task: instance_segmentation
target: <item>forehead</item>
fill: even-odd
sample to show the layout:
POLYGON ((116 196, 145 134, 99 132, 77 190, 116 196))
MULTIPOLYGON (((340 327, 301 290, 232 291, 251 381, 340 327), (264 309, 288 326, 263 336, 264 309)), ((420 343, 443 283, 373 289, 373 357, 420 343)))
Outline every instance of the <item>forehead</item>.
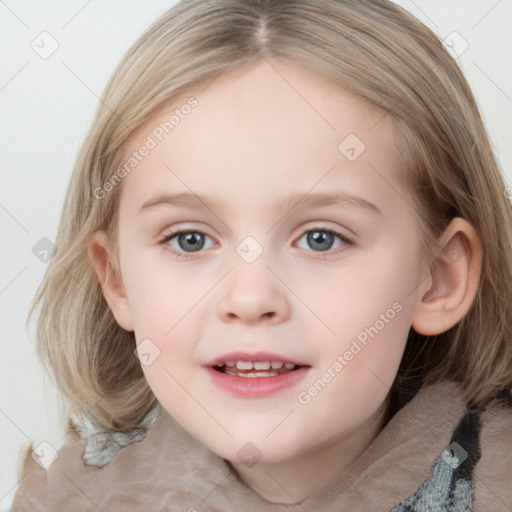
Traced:
POLYGON ((327 190, 335 181, 347 184, 359 179, 361 186, 376 173, 370 166, 383 173, 396 172, 398 161, 394 144, 392 118, 380 109, 346 92, 342 88, 295 64, 274 59, 237 68, 221 74, 214 79, 194 86, 154 113, 129 142, 126 158, 151 139, 154 146, 122 183, 131 199, 147 200, 149 193, 167 185, 180 191, 230 196, 240 198, 246 193, 248 198, 259 192, 301 190, 306 190, 321 184, 327 190), (183 108, 189 98, 194 98, 194 108, 183 108))

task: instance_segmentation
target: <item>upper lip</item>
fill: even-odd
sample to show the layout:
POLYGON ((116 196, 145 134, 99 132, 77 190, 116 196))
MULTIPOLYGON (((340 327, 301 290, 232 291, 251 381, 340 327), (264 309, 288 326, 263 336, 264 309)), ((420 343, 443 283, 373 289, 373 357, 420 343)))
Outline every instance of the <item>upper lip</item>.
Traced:
POLYGON ((211 367, 231 361, 259 362, 274 361, 286 363, 291 363, 300 366, 305 366, 306 364, 282 355, 274 353, 261 351, 252 353, 239 351, 235 352, 231 352, 215 358, 205 363, 204 366, 211 367))

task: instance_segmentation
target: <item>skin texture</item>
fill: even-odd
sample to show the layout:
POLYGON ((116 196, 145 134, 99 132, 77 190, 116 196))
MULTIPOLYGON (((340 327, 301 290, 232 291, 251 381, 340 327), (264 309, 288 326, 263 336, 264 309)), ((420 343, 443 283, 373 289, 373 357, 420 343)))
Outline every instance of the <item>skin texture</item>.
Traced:
POLYGON ((411 325, 424 334, 443 332, 461 320, 474 299, 483 253, 476 233, 464 219, 454 219, 432 253, 439 258, 433 267, 422 264, 417 233, 417 216, 410 193, 398 181, 399 153, 394 143, 392 117, 292 63, 263 61, 224 73, 210 83, 194 87, 155 114, 133 137, 126 155, 140 147, 155 128, 193 95, 199 104, 123 179, 119 216, 119 275, 114 273, 106 248, 109 241, 101 230, 92 236, 88 251, 109 305, 120 326, 135 333, 137 345, 148 338, 160 354, 143 372, 161 405, 191 434, 215 453, 229 460, 241 479, 271 502, 294 503, 310 495, 356 459, 382 429, 386 397, 398 369, 411 325), (268 398, 237 398, 213 385, 203 365, 211 359, 236 350, 275 352, 312 366, 303 381, 268 398), (291 192, 307 197, 318 192, 355 195, 375 205, 380 213, 348 203, 308 207, 285 203, 291 192), (378 326, 375 334, 314 397, 307 390, 351 347, 351 343, 369 326, 378 326), (214 196, 225 204, 180 206, 160 204, 139 212, 142 204, 160 194, 180 192, 214 196), (169 232, 181 230, 205 232, 204 248, 195 253, 176 238, 163 244, 159 243, 169 232), (306 235, 324 228, 335 230, 351 242, 334 237, 331 248, 322 252, 306 235), (251 264, 245 261, 235 249, 250 235, 263 251, 251 264), (366 146, 353 162, 338 147, 352 133, 366 146), (245 464, 237 453, 249 442, 257 464, 245 464), (173 250, 188 256, 180 259, 173 250))

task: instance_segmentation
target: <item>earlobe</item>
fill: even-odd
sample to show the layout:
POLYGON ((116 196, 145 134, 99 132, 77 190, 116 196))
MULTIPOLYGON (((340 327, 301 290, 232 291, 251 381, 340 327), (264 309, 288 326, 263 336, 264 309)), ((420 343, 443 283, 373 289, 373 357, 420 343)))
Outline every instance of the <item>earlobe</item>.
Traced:
POLYGON ((434 335, 447 331, 455 325, 467 314, 476 295, 480 278, 483 255, 483 250, 480 238, 470 223, 461 218, 455 218, 449 224, 439 241, 438 251, 431 266, 428 278, 424 282, 427 289, 420 288, 412 319, 412 327, 416 332, 426 335, 434 335))
POLYGON ((128 331, 133 331, 133 323, 129 304, 121 277, 113 264, 112 257, 108 249, 108 237, 104 231, 96 231, 91 237, 88 243, 88 254, 102 290, 103 295, 117 322, 122 328, 128 331))

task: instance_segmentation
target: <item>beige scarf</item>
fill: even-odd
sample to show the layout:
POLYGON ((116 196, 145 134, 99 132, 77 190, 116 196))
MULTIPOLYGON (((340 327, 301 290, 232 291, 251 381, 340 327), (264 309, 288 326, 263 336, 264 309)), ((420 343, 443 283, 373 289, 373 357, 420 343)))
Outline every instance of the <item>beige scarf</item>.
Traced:
POLYGON ((186 512, 391 512, 500 512, 512 512, 512 409, 496 401, 477 416, 468 415, 459 384, 445 382, 422 388, 412 400, 400 409, 368 447, 354 462, 317 492, 296 504, 276 504, 268 502, 241 481, 226 460, 211 452, 182 429, 163 408, 147 421, 151 425, 145 436, 139 432, 126 446, 120 447, 126 439, 119 438, 118 452, 105 440, 89 444, 89 455, 93 462, 103 446, 110 446, 110 452, 102 462, 114 458, 102 467, 86 465, 83 458, 88 442, 75 434, 69 434, 56 459, 47 470, 39 466, 28 451, 20 456, 19 483, 11 511, 78 512, 142 512, 178 511, 186 512), (460 442, 454 443, 456 432, 460 442))

